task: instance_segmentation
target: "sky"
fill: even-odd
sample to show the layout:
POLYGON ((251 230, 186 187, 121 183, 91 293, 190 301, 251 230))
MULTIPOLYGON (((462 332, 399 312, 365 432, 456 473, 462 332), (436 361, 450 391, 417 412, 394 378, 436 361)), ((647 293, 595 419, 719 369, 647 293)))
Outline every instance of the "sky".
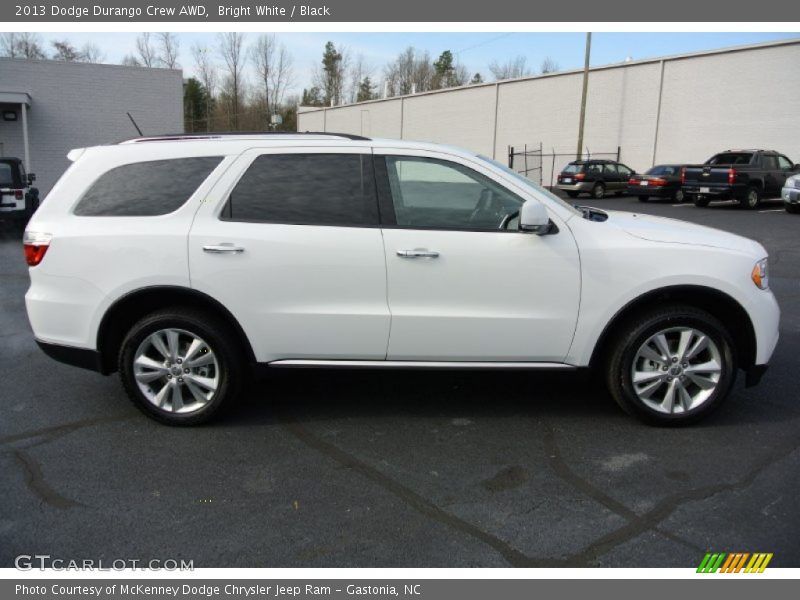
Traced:
MULTIPOLYGON (((520 55, 526 57, 528 66, 537 71, 543 59, 550 56, 563 71, 583 67, 585 33, 546 33, 530 32, 508 33, 489 32, 403 33, 280 33, 275 35, 293 57, 293 82, 289 94, 300 94, 304 87, 309 87, 314 69, 319 64, 325 43, 330 40, 339 48, 346 47, 352 57, 361 53, 372 71, 373 80, 380 80, 383 67, 409 46, 428 51, 433 59, 449 48, 454 54, 458 62, 464 64, 471 75, 479 71, 485 80, 492 80, 488 67, 492 61, 502 62, 520 55)), ((712 33, 593 33, 591 63, 595 66, 622 62, 629 58, 640 59, 800 37, 797 32, 789 33, 761 32, 716 32, 712 33)), ((40 33, 47 47, 53 39, 68 39, 79 47, 89 40, 97 44, 105 54, 105 62, 119 63, 125 55, 134 52, 137 33, 40 33)), ((217 45, 217 33, 175 33, 180 41, 179 62, 187 77, 195 74, 191 49, 196 42, 214 49, 217 45)), ((246 42, 254 42, 258 34, 247 33, 246 42)), ((255 77, 251 67, 249 77, 255 77)))

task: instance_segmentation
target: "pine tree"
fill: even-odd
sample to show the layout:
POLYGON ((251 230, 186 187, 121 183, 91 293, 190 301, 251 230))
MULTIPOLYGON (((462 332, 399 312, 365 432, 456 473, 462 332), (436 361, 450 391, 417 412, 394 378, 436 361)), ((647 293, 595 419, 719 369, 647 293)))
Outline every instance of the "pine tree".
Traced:
POLYGON ((357 102, 362 102, 375 99, 374 86, 369 76, 368 76, 363 79, 359 85, 358 91, 356 99, 357 102))

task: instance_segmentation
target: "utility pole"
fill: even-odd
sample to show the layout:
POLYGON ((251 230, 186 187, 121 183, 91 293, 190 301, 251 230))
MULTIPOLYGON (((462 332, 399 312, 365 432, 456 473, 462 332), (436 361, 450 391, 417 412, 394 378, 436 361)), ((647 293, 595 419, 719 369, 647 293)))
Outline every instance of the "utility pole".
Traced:
POLYGON ((585 57, 585 61, 583 77, 582 92, 580 112, 579 128, 576 159, 581 159, 582 155, 582 151, 584 134, 584 128, 586 105, 587 100, 588 80, 590 60, 591 44, 591 32, 586 34, 585 57))

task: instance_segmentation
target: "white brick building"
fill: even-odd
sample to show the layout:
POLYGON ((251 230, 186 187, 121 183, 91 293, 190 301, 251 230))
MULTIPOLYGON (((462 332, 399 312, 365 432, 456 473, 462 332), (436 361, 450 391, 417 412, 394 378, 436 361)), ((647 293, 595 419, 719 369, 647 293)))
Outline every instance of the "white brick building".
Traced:
MULTIPOLYGON (((658 163, 702 162, 720 150, 738 147, 776 149, 800 163, 800 137, 797 124, 800 113, 800 39, 637 61, 591 68, 589 78, 584 146, 595 152, 615 151, 621 146, 621 160, 639 171, 658 163)), ((576 149, 583 71, 577 70, 323 109, 302 106, 298 116, 298 130, 344 132, 369 136, 412 139, 454 144, 506 161, 508 146, 543 145, 544 152, 574 153, 576 149)), ((569 158, 554 166, 558 170, 569 158)), ((543 179, 548 183, 549 166, 543 179)))
POLYGON ((111 143, 127 138, 135 137, 137 133, 126 113, 130 112, 145 134, 183 132, 183 83, 181 70, 174 70, 42 60, 0 58, 0 155, 22 158, 28 171, 37 174, 36 185, 44 197, 69 164, 65 154, 72 148, 111 143), (29 151, 26 159, 24 137, 27 129, 29 151))

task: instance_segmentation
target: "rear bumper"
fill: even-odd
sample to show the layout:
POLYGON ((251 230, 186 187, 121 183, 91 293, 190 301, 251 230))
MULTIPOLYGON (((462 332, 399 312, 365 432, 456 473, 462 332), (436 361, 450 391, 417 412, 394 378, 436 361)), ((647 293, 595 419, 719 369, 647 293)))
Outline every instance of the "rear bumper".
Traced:
POLYGON ((559 183, 556 186, 558 189, 567 192, 590 192, 595 182, 578 182, 569 184, 559 183))
POLYGON ((95 350, 67 346, 45 342, 37 339, 36 342, 45 354, 51 358, 62 363, 98 372, 103 372, 102 365, 101 356, 99 352, 95 350))
POLYGON ((668 198, 673 196, 676 190, 673 188, 669 188, 661 186, 656 187, 652 186, 629 185, 627 188, 627 194, 633 196, 645 196, 663 198, 668 198))
POLYGON ((746 192, 745 186, 712 185, 705 186, 691 183, 682 185, 683 192, 686 194, 697 195, 719 199, 729 199, 733 198, 738 199, 745 197, 746 192))

